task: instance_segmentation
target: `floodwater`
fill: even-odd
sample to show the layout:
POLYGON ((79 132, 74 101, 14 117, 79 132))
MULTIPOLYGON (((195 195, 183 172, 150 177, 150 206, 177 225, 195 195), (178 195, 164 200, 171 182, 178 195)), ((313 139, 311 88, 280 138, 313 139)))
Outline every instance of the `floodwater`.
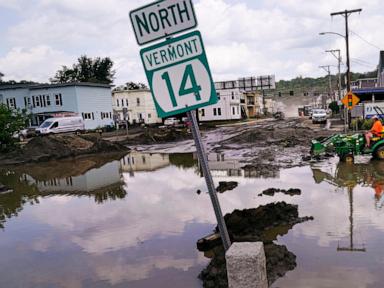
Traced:
MULTIPOLYGON (((12 169, 0 169, 0 182, 15 191, 0 195, 0 287, 64 287, 68 288, 95 287, 203 287, 197 276, 209 261, 202 253, 196 250, 196 241, 211 232, 215 226, 215 218, 203 179, 193 154, 143 154, 134 152, 121 159, 111 159, 107 157, 87 158, 54 162, 37 166, 25 166, 12 169)), ((371 162, 363 157, 356 165, 340 165, 335 158, 325 162, 273 172, 266 178, 259 178, 258 173, 245 172, 238 161, 214 154, 209 156, 214 181, 238 181, 238 187, 219 195, 224 214, 237 209, 253 208, 274 201, 284 201, 299 205, 299 216, 313 216, 315 220, 295 225, 286 235, 278 237, 277 243, 286 245, 288 249, 297 256, 297 267, 275 282, 272 287, 383 287, 384 275, 381 270, 384 262, 384 227, 383 214, 384 162, 371 162), (278 194, 273 197, 258 195, 263 189, 272 188, 300 188, 303 195, 291 196, 278 194)))

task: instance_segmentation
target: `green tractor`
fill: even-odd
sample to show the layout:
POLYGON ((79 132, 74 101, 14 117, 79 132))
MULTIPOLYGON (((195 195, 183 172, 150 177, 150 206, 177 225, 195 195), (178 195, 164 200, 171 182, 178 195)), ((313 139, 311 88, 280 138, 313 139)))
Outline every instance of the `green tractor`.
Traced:
POLYGON ((318 156, 326 152, 334 151, 339 157, 342 162, 354 163, 354 156, 359 155, 371 155, 375 158, 380 160, 384 160, 384 137, 374 137, 371 141, 371 145, 369 149, 365 148, 365 138, 363 134, 357 134, 349 135, 337 134, 330 137, 323 139, 312 140, 311 155, 314 156, 318 156))

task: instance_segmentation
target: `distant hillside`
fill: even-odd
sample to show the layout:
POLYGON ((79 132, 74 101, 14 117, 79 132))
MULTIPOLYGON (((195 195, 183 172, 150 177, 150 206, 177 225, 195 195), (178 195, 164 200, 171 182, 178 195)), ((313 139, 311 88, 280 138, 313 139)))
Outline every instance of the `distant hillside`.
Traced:
MULTIPOLYGON (((312 78, 308 77, 304 78, 300 76, 288 81, 284 80, 281 80, 276 83, 276 87, 277 91, 281 91, 285 92, 290 91, 294 91, 299 93, 310 92, 328 92, 328 76, 321 77, 317 78, 312 78)), ((354 81, 358 79, 365 78, 373 78, 377 76, 377 70, 369 72, 361 73, 351 73, 351 80, 354 81)), ((333 89, 337 89, 338 75, 331 75, 333 89)), ((342 84, 344 87, 344 78, 342 74, 342 84)))

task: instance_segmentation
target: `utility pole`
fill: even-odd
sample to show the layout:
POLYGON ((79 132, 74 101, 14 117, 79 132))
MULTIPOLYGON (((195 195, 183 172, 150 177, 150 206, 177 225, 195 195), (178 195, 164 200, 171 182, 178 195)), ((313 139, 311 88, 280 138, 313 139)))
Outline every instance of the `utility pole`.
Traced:
MULTIPOLYGON (((323 66, 319 66, 319 68, 321 68, 325 70, 327 72, 328 76, 329 83, 328 92, 328 97, 332 96, 331 95, 332 87, 331 76, 330 65, 325 65, 323 66)), ((326 100, 327 100, 323 95, 322 102, 323 107, 324 109, 328 108, 326 106, 326 100)))
POLYGON ((338 12, 334 12, 330 14, 333 18, 333 16, 342 15, 345 19, 345 30, 346 50, 346 54, 347 76, 347 92, 351 91, 350 90, 350 65, 349 46, 349 36, 348 21, 348 17, 353 13, 359 13, 363 10, 361 9, 355 9, 353 10, 347 10, 338 12))
MULTIPOLYGON (((334 49, 330 50, 326 50, 325 52, 331 53, 338 61, 338 101, 341 101, 342 97, 342 94, 341 89, 342 91, 341 84, 341 64, 342 62, 341 53, 340 49, 334 49)), ((347 131, 348 122, 347 124, 348 117, 348 110, 345 106, 342 110, 344 112, 342 112, 344 120, 344 132, 348 132, 347 131)))
POLYGON ((338 100, 340 100, 342 99, 341 90, 341 66, 342 60, 341 56, 340 49, 335 49, 333 50, 326 50, 325 52, 331 53, 338 61, 338 100), (338 54, 335 54, 336 53, 338 54))

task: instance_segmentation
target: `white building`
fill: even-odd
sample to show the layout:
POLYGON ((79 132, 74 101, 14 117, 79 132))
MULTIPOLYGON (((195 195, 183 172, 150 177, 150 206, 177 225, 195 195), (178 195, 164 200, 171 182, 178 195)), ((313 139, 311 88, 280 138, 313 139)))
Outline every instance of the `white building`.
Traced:
POLYGON ((233 120, 241 119, 241 107, 240 100, 243 94, 238 87, 238 81, 226 81, 224 82, 215 82, 215 86, 218 98, 218 102, 214 105, 209 106, 199 109, 199 120, 202 121, 233 120))
POLYGON ((110 125, 113 125, 112 105, 111 96, 111 86, 106 84, 90 83, 64 83, 62 84, 25 84, 0 86, 0 103, 6 104, 9 107, 15 109, 25 109, 32 115, 31 122, 32 126, 38 126, 46 119, 62 114, 69 113, 73 113, 82 116, 84 120, 86 129, 93 129, 110 125))
POLYGON ((137 123, 153 124, 158 123, 162 123, 162 119, 157 116, 156 108, 150 90, 139 89, 137 90, 129 90, 113 91, 112 96, 112 105, 116 121, 128 120, 130 124, 137 123))

